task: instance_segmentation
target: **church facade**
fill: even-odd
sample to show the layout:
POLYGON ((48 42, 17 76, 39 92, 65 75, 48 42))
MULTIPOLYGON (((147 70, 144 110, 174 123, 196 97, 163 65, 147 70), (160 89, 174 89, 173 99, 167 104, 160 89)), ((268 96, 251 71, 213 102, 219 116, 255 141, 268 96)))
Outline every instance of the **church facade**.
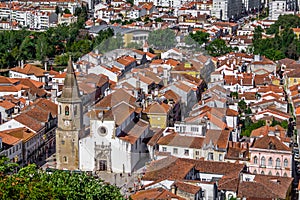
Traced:
POLYGON ((102 171, 126 173, 130 173, 137 169, 138 162, 148 157, 147 145, 143 142, 149 133, 149 123, 139 118, 139 114, 135 112, 135 108, 131 105, 124 102, 121 102, 108 110, 94 110, 89 113, 91 132, 89 136, 82 138, 79 142, 79 151, 80 169, 84 171, 102 171))
POLYGON ((139 166, 139 162, 143 162, 143 160, 147 160, 149 154, 145 142, 145 138, 149 137, 149 123, 141 119, 141 112, 135 104, 136 98, 123 89, 116 91, 100 100, 100 105, 104 102, 110 102, 110 104, 103 107, 96 106, 87 113, 83 113, 82 97, 80 93, 74 69, 70 60, 68 65, 62 93, 58 101, 58 127, 56 133, 56 149, 57 169, 77 170, 88 171, 99 171, 116 172, 131 173, 139 167, 144 165, 144 163, 139 166), (90 121, 89 126, 89 133, 84 132, 83 117, 87 117, 90 121), (129 100, 123 101, 124 98, 129 100))

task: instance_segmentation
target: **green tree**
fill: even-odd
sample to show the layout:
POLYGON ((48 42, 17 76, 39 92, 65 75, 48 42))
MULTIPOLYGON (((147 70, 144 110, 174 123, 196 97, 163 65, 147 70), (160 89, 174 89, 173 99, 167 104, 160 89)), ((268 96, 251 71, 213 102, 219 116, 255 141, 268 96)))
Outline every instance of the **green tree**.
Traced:
POLYGON ((59 6, 56 6, 55 9, 55 13, 58 15, 60 13, 60 9, 59 6))
POLYGON ((163 50, 166 50, 175 47, 175 32, 170 29, 158 29, 160 30, 151 31, 153 32, 149 33, 148 42, 151 46, 152 45, 156 48, 163 50))
MULTIPOLYGON (((95 178, 84 173, 75 173, 58 170, 51 174, 38 170, 34 164, 22 168, 16 173, 1 173, 0 180, 0 198, 3 199, 18 200, 37 199, 42 200, 55 199, 59 200, 72 199, 84 200, 109 199, 114 199, 118 200, 124 199, 118 188, 108 184, 106 184, 101 180, 96 180, 95 178)), ((7 159, 2 157, 0 160, 0 170, 11 168, 12 164, 7 161, 7 159)))
POLYGON ((247 104, 244 100, 240 100, 238 103, 238 106, 242 113, 243 112, 244 113, 245 112, 247 108, 247 104))
POLYGON ((50 51, 49 47, 50 48, 52 48, 49 44, 49 43, 45 35, 43 34, 41 34, 38 38, 36 42, 36 59, 40 60, 44 60, 47 56, 50 51))
POLYGON ((67 8, 62 12, 65 14, 71 14, 70 10, 67 8))
POLYGON ((153 21, 158 22, 162 22, 162 18, 157 18, 153 21))
POLYGON ((127 48, 138 49, 142 47, 143 46, 139 43, 135 42, 130 42, 132 43, 127 44, 127 48))
POLYGON ((199 45, 201 45, 208 42, 209 38, 209 33, 204 32, 200 31, 196 31, 196 33, 192 34, 194 33, 191 33, 189 34, 192 39, 196 41, 199 45))
POLYGON ((232 51, 233 50, 229 47, 227 47, 226 42, 224 40, 220 39, 216 39, 210 43, 209 44, 206 48, 206 49, 210 55, 215 57, 218 56, 224 55, 232 51))

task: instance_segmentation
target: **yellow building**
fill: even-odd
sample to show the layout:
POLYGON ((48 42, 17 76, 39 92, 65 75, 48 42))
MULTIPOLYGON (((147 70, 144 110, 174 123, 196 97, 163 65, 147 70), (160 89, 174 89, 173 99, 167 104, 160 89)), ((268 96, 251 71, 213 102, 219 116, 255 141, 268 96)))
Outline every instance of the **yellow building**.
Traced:
POLYGON ((151 31, 145 30, 136 30, 132 29, 134 30, 124 30, 124 32, 122 33, 124 41, 123 40, 125 48, 129 43, 138 43, 143 44, 144 41, 148 40, 148 36, 150 32, 151 31))
POLYGON ((170 106, 167 104, 163 103, 159 104, 160 103, 156 102, 147 107, 143 112, 146 116, 152 128, 165 128, 169 126, 169 114, 171 110, 171 106, 170 106))
POLYGON ((196 78, 200 78, 200 68, 195 66, 194 65, 194 64, 187 62, 185 63, 181 63, 175 67, 173 69, 171 72, 173 74, 187 74, 196 78))
POLYGON ((285 85, 286 83, 286 88, 288 88, 294 85, 300 84, 300 71, 298 70, 294 70, 290 72, 285 75, 286 76, 285 78, 286 82, 285 85))

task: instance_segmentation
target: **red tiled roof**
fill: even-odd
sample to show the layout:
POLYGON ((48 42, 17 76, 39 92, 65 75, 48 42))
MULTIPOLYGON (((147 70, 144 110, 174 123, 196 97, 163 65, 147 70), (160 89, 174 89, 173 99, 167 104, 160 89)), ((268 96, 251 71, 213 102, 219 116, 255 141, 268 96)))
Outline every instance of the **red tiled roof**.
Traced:
POLYGON ((0 107, 6 108, 4 109, 7 110, 11 109, 15 107, 15 104, 11 103, 10 101, 4 100, 0 100, 0 107))
POLYGON ((36 76, 37 77, 45 76, 46 71, 41 68, 30 64, 26 64, 23 68, 19 67, 12 68, 11 70, 17 72, 24 74, 30 75, 32 74, 36 76))

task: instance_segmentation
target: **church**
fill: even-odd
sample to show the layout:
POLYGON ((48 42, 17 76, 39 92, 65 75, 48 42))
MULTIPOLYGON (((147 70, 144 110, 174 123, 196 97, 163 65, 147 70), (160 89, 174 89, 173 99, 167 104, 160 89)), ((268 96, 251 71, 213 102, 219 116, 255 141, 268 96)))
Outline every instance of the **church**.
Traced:
POLYGON ((68 64, 64 85, 61 96, 58 99, 58 126, 56 134, 56 149, 57 169, 79 170, 86 171, 101 171, 125 173, 130 173, 144 165, 144 162, 148 160, 149 156, 147 147, 144 141, 150 136, 149 123, 141 119, 141 110, 136 104, 136 98, 126 90, 122 89, 118 89, 106 96, 91 109, 87 112, 83 112, 82 100, 71 59, 68 64), (85 130, 89 130, 88 134, 84 133, 83 118, 89 118, 89 127, 85 127, 85 130))

